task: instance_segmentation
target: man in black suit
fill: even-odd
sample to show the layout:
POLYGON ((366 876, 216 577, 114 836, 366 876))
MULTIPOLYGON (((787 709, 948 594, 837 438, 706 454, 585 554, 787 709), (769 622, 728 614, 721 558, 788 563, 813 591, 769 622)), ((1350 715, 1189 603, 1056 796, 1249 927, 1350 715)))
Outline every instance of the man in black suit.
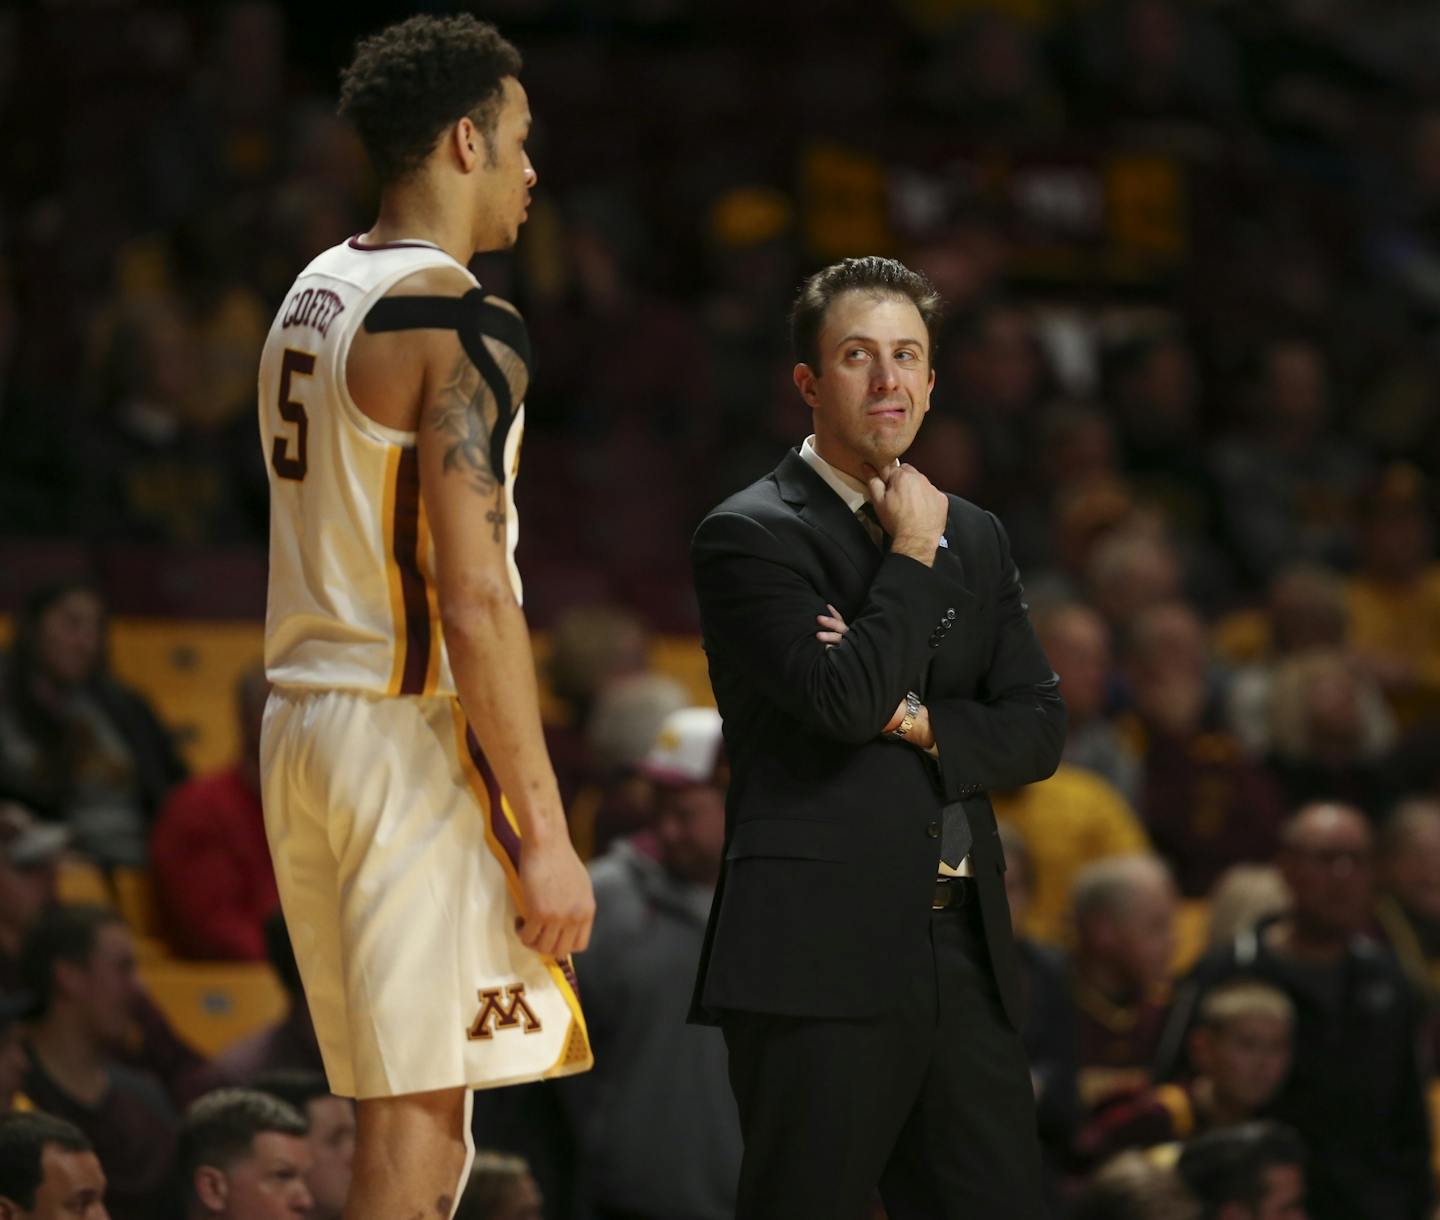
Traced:
POLYGON ((991 514, 938 490, 900 459, 930 406, 932 344, 940 303, 929 283, 891 259, 845 259, 805 283, 792 314, 797 389, 814 414, 814 434, 769 475, 710 512, 694 536, 693 557, 704 641, 732 768, 724 868, 702 954, 693 1017, 723 1025, 745 1143, 737 1215, 745 1220, 850 1220, 861 1215, 877 1183, 891 1220, 1031 1220, 1044 1215, 1031 1085, 1021 1041, 1016 959, 1001 875, 1005 866, 986 790, 1013 788, 1051 775, 1059 761, 1065 721, 1056 680, 1033 635, 1004 532, 991 514))

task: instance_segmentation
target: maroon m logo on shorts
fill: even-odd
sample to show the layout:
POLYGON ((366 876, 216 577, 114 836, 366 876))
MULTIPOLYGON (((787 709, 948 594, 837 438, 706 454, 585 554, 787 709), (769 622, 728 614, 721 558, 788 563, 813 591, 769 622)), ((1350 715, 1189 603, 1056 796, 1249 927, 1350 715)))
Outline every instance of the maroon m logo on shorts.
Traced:
POLYGON ((470 1040, 490 1040, 496 1029, 510 1029, 523 1024, 523 1033, 528 1034, 539 1032, 543 1026, 524 998, 525 986, 518 983, 504 987, 505 1001, 499 988, 478 991, 481 1004, 477 1017, 468 1030, 470 1040))

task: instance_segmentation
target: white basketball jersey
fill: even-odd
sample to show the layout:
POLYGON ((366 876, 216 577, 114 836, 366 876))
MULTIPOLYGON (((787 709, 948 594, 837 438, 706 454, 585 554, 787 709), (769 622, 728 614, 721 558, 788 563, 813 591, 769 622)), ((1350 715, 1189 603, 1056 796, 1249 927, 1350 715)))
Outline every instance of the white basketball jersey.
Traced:
MULTIPOLYGON (((296 279, 270 329, 261 358, 259 377, 259 427, 271 488, 270 554, 265 650, 267 675, 278 686, 360 690, 390 695, 455 694, 438 613, 434 549, 420 492, 416 434, 387 428, 366 417, 350 396, 345 376, 350 346, 371 307, 400 280, 427 267, 461 265, 430 242, 400 242, 372 248, 352 239, 319 255, 296 279)), ((524 421, 521 403, 507 434, 504 453, 509 578, 518 601, 522 586, 514 558, 519 526, 513 497, 524 421)))

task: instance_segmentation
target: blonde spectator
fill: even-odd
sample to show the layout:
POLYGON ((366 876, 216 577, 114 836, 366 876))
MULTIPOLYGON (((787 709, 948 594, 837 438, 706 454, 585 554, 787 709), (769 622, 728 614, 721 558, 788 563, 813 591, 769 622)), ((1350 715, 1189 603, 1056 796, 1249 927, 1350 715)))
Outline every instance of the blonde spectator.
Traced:
POLYGON ((1290 904, 1290 895, 1280 870, 1272 865, 1244 863, 1232 866, 1221 875, 1210 895, 1210 914, 1207 939, 1210 949, 1231 944, 1239 933, 1250 929, 1263 920, 1284 912, 1290 904))

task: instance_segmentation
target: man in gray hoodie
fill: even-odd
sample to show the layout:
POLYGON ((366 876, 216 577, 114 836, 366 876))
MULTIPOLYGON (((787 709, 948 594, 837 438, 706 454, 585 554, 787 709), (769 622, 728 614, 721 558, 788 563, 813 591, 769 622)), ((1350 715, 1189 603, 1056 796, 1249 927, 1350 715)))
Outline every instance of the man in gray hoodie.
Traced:
POLYGON ((728 769, 723 758, 720 715, 711 708, 683 708, 667 717, 641 769, 655 785, 655 812, 651 833, 620 841, 590 867, 598 908, 590 948, 576 960, 596 1061, 593 1073, 563 1082, 576 1119, 580 1151, 580 1189, 596 1220, 726 1220, 733 1216, 741 1148, 738 1118, 728 1080, 725 1044, 717 1029, 686 1024, 695 968, 721 862, 728 769))

